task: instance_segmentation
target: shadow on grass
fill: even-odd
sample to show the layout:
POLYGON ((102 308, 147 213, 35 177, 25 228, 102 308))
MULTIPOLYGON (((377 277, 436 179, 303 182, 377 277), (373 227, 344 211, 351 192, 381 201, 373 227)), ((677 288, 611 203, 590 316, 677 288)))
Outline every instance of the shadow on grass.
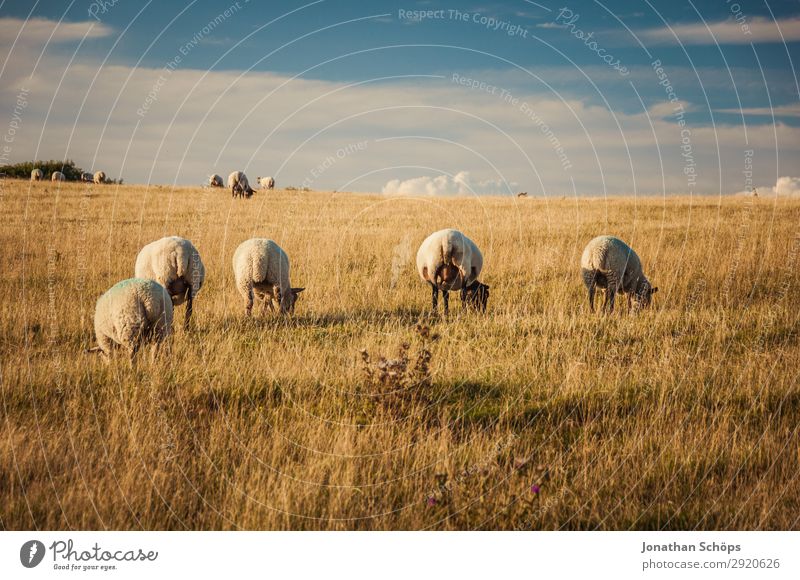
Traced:
POLYGON ((280 328, 327 328, 343 326, 350 324, 377 324, 396 323, 402 326, 411 326, 421 321, 428 322, 440 321, 441 317, 431 315, 430 311, 416 308, 399 307, 394 309, 381 311, 365 309, 348 312, 304 313, 286 316, 271 312, 255 315, 250 318, 235 315, 227 316, 222 319, 222 328, 227 329, 241 329, 254 328, 270 330, 280 328))

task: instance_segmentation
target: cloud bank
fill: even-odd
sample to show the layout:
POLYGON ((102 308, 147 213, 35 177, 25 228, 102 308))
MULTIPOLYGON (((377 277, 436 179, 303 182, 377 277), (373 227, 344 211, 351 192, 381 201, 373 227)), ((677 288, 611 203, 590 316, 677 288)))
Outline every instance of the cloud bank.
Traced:
POLYGON ((435 177, 425 176, 417 177, 404 180, 396 179, 391 180, 382 187, 382 194, 393 195, 435 196, 444 195, 485 195, 508 194, 514 192, 515 183, 505 183, 500 180, 490 180, 476 181, 472 179, 468 171, 461 171, 454 175, 440 175, 435 177))
POLYGON ((679 41, 683 44, 694 45, 721 44, 780 43, 800 40, 800 17, 773 20, 761 17, 739 19, 732 19, 707 24, 677 24, 670 27, 662 27, 643 30, 636 33, 641 39, 652 43, 667 44, 675 44, 679 41))
MULTIPOLYGON (((757 148, 756 183, 773 181, 776 160, 789 172, 800 156, 800 128, 780 122, 748 125, 747 142, 740 125, 691 125, 689 134, 682 134, 669 105, 655 104, 647 110, 621 111, 595 105, 566 92, 554 93, 522 73, 505 70, 463 71, 459 74, 508 90, 511 100, 454 83, 449 76, 366 80, 349 84, 259 71, 201 70, 185 68, 178 62, 174 69, 105 64, 79 52, 70 64, 71 51, 49 49, 38 59, 47 38, 76 41, 85 34, 108 34, 110 30, 95 22, 59 24, 52 21, 31 22, 12 52, 13 35, 0 35, 0 51, 10 53, 0 92, 9 120, 21 86, 25 88, 27 102, 9 156, 11 162, 40 158, 73 159, 86 170, 99 170, 133 183, 202 184, 209 174, 243 170, 253 175, 274 175, 283 186, 313 182, 313 189, 368 191, 402 195, 441 195, 508 194, 519 189, 534 195, 594 195, 636 193, 687 193, 685 139, 689 139, 698 170, 696 193, 739 192, 744 148, 757 148), (564 168, 554 138, 569 160, 571 168, 564 168), (339 150, 354 151, 339 158, 339 150)), ((632 68, 632 80, 657 85, 655 75, 632 68)), ((552 82, 575 73, 557 68, 539 72, 552 82)), ((20 26, 15 19, 0 19, 0 31, 20 26)), ((671 78, 680 78, 681 71, 675 68, 671 78)))
POLYGON ((763 186, 759 186, 750 191, 742 191, 737 193, 737 195, 745 195, 749 196, 755 193, 759 196, 764 196, 770 193, 780 197, 800 197, 800 177, 793 177, 786 176, 778 178, 775 185, 771 187, 767 185, 763 186))
POLYGON ((777 181, 775 186, 771 189, 777 196, 800 196, 800 177, 780 177, 777 181))

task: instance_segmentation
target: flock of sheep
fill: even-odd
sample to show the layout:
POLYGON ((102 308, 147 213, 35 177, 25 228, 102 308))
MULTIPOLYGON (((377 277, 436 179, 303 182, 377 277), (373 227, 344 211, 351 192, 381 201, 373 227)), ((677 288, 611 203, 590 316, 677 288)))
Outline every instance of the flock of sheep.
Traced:
MULTIPOLYGON (((124 348, 133 357, 143 342, 160 343, 170 334, 173 320, 173 307, 186 302, 184 328, 188 328, 195 298, 204 283, 206 271, 199 253, 189 240, 174 236, 160 239, 144 246, 135 260, 135 277, 117 283, 100 297, 96 306, 94 324, 98 346, 90 350, 108 355, 116 348, 124 348)), ((485 313, 489 296, 489 286, 478 281, 483 265, 483 256, 475 243, 462 233, 453 229, 445 229, 432 234, 423 241, 417 253, 416 261, 419 277, 432 288, 432 310, 437 311, 438 295, 442 291, 445 315, 449 310, 449 291, 460 291, 463 311, 469 308, 485 313)), ((642 271, 641 261, 635 252, 619 238, 605 235, 589 241, 581 257, 582 277, 588 291, 590 308, 593 312, 596 288, 603 289, 605 298, 603 308, 613 312, 616 293, 627 294, 629 308, 643 308, 649 306, 656 291, 642 271)), ((236 288, 245 300, 245 315, 251 316, 255 298, 263 302, 264 310, 277 306, 282 314, 291 314, 303 288, 292 287, 289 278, 289 257, 274 241, 262 237, 245 240, 234 252, 232 263, 236 288)))
MULTIPOLYGON (((102 171, 98 171, 94 173, 85 172, 81 173, 80 180, 85 182, 101 184, 106 182, 106 174, 102 171)), ((34 168, 31 173, 31 181, 42 181, 44 178, 44 174, 42 170, 38 168, 34 168)), ((53 182, 62 182, 67 180, 65 174, 59 171, 53 171, 50 180, 53 182)))
MULTIPOLYGON (((251 197, 254 191, 249 184, 247 176, 241 171, 233 171, 228 178, 228 187, 231 191, 232 197, 251 197)), ((270 190, 274 189, 275 185, 275 181, 273 177, 262 177, 258 176, 256 181, 260 187, 270 190)), ((213 174, 209 176, 208 186, 213 187, 223 187, 223 180, 221 176, 217 174, 213 174)))
MULTIPOLYGON (((254 191, 249 184, 247 176, 241 171, 233 171, 228 178, 228 187, 231 191, 232 197, 251 197, 254 191)), ((80 181, 100 184, 106 182, 106 174, 102 171, 98 171, 94 173, 83 172, 80 177, 80 181)), ((256 181, 260 187, 270 190, 274 189, 275 185, 275 181, 273 177, 262 177, 258 176, 256 181)), ((214 174, 209 177, 208 185, 211 187, 223 187, 223 179, 219 174, 214 174)), ((40 168, 34 168, 31 173, 31 181, 40 181, 44 180, 44 173, 40 168)), ((50 179, 53 182, 61 182, 66 181, 66 177, 64 173, 59 171, 52 171, 50 179)))

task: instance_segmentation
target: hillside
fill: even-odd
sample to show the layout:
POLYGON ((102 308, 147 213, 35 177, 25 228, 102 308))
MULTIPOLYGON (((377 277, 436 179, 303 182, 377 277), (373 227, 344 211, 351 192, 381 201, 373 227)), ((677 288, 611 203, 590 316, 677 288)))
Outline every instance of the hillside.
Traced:
POLYGON ((5 529, 473 529, 798 529, 800 508, 800 384, 799 201, 782 198, 419 199, 318 192, 257 192, 252 200, 232 200, 227 191, 193 188, 32 184, 7 180, 2 187, 0 363, 0 452, 8 468, 0 470, 0 526, 5 529), (123 355, 108 363, 83 351, 94 344, 92 316, 97 296, 132 273, 137 251, 147 242, 173 233, 191 239, 202 254, 208 278, 195 303, 193 328, 187 333, 177 323, 171 345, 154 360, 143 354, 132 366, 123 355), (413 266, 417 248, 427 234, 444 227, 459 227, 482 247, 491 297, 486 315, 460 314, 457 295, 450 319, 429 316, 429 292, 413 266), (590 315, 577 263, 585 243, 599 233, 613 233, 631 242, 658 291, 651 310, 632 316, 624 306, 611 316, 590 315), (233 286, 231 259, 237 245, 250 237, 272 237, 290 256, 292 285, 306 287, 292 319, 269 314, 245 321, 243 301, 233 286), (370 381, 361 359, 395 358, 405 342, 413 365, 425 349, 431 359, 416 386, 370 381))

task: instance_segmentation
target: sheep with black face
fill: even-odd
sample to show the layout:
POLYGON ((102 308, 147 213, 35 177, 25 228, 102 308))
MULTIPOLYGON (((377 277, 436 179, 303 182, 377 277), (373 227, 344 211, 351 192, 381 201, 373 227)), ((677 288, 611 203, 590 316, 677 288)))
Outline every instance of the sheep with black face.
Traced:
POLYGON ((629 308, 639 309, 648 307, 651 303, 653 294, 657 292, 659 288, 654 288, 644 274, 641 262, 636 252, 620 239, 609 235, 603 235, 595 238, 587 244, 581 258, 581 270, 584 283, 588 289, 590 309, 594 312, 594 300, 596 288, 604 289, 604 299, 603 308, 613 312, 616 293, 627 294, 629 308))
POLYGON ((163 286, 171 297, 173 306, 187 303, 184 322, 184 328, 188 328, 192 314, 194 299, 202 286, 205 278, 205 267, 196 248, 189 240, 175 236, 160 239, 144 246, 137 257, 135 267, 135 277, 154 280, 163 286))
POLYGON ((265 238, 252 238, 239 245, 233 256, 233 267, 236 286, 246 302, 246 316, 251 316, 255 296, 263 300, 264 308, 274 309, 274 303, 278 304, 282 314, 293 313, 299 294, 305 289, 292 287, 289 278, 289 259, 284 250, 273 241, 265 238))
POLYGON ((483 257, 477 245, 460 231, 453 229, 445 229, 434 233, 424 240, 417 253, 417 266, 419 277, 431 287, 432 295, 432 310, 437 311, 439 291, 443 292, 444 311, 446 315, 449 311, 449 291, 460 291, 463 309, 470 307, 482 312, 486 310, 489 297, 489 286, 478 281, 483 265, 483 257))

